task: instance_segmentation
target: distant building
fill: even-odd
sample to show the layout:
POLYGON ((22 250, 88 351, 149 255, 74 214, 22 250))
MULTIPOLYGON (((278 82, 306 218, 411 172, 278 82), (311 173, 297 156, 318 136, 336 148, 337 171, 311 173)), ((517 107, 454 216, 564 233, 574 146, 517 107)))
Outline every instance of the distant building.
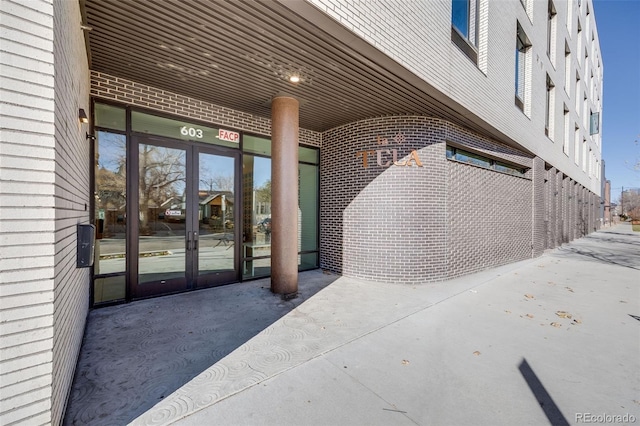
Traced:
POLYGON ((410 284, 438 281, 541 255, 546 250, 594 231, 600 225, 602 186, 601 124, 603 63, 591 0, 499 1, 486 0, 366 2, 340 0, 209 2, 106 0, 13 0, 0 2, 2 107, 0 213, 2 369, 0 373, 0 424, 61 424, 90 308, 270 276, 273 292, 291 295, 298 291, 297 272, 318 267, 348 276, 410 284), (91 246, 78 244, 78 229, 98 225, 93 267, 76 262, 91 246))

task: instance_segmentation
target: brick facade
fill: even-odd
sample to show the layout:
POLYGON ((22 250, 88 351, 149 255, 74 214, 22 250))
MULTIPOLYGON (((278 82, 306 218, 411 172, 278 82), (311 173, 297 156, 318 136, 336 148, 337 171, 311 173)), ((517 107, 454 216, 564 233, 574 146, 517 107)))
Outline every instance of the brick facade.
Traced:
POLYGON ((89 75, 84 37, 78 24, 81 20, 79 3, 61 0, 47 0, 36 3, 27 1, 1 2, 0 13, 4 29, 2 35, 3 102, 2 109, 0 216, 0 245, 2 278, 0 282, 0 313, 2 320, 0 355, 2 366, 0 374, 0 424, 61 424, 67 398, 83 335, 88 306, 90 269, 76 269, 76 224, 89 222, 89 204, 93 192, 90 188, 90 145, 85 138, 86 124, 79 123, 78 116, 80 107, 89 113, 89 75))
POLYGON ((562 174, 554 168, 545 169, 545 162, 541 159, 480 136, 442 120, 415 116, 392 116, 360 121, 325 132, 322 136, 320 210, 320 267, 342 274, 367 279, 412 283, 437 281, 540 255, 547 249, 558 246, 563 239, 560 233, 567 232, 566 241, 572 240, 590 226, 588 190, 572 181, 568 183, 576 196, 562 189, 562 174), (447 159, 445 149, 447 144, 529 169, 523 178, 473 165, 447 159), (399 161, 406 161, 415 149, 423 167, 387 165, 393 149, 397 149, 399 161), (573 215, 570 222, 564 214, 573 215))
POLYGON ((340 127, 324 133, 321 153, 320 220, 320 259, 321 267, 347 275, 380 280, 393 278, 406 282, 415 282, 418 275, 434 280, 443 277, 445 269, 445 215, 443 202, 445 198, 446 164, 444 160, 444 142, 446 138, 446 122, 422 117, 403 116, 367 120, 340 127), (392 160, 391 149, 397 149, 397 159, 403 162, 414 148, 424 166, 396 166, 384 167, 377 164, 377 150, 381 150, 381 163, 392 160), (366 151, 367 165, 362 156, 366 151))
POLYGON ((54 118, 56 146, 55 165, 55 264, 53 360, 53 388, 51 406, 53 424, 61 423, 81 346, 88 307, 91 277, 90 268, 76 268, 77 242, 77 224, 90 224, 90 206, 94 191, 90 184, 91 171, 86 165, 91 164, 90 144, 84 136, 90 125, 78 122, 79 107, 90 115, 90 103, 89 94, 90 82, 84 35, 76 24, 82 20, 79 4, 65 0, 54 0, 54 10, 55 106, 56 113, 54 118), (69 123, 77 124, 69 127, 69 123))
MULTIPOLYGON (((264 117, 260 117, 174 93, 126 79, 95 71, 91 71, 91 96, 97 99, 101 99, 156 111, 206 123, 230 127, 234 129, 266 136, 271 136, 271 119, 264 117)), ((316 132, 301 128, 299 138, 300 144, 318 147, 321 145, 321 134, 316 132)))

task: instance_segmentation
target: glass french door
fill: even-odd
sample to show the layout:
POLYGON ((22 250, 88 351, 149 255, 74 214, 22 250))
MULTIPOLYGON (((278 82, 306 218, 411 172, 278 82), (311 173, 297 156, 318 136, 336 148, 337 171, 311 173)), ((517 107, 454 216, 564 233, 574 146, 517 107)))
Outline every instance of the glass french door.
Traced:
POLYGON ((137 220, 129 221, 132 227, 131 254, 129 264, 131 289, 133 298, 138 298, 224 284, 239 281, 239 227, 238 188, 239 152, 222 148, 147 136, 133 138, 137 147, 136 166, 130 169, 138 176, 131 180, 137 181, 137 220))

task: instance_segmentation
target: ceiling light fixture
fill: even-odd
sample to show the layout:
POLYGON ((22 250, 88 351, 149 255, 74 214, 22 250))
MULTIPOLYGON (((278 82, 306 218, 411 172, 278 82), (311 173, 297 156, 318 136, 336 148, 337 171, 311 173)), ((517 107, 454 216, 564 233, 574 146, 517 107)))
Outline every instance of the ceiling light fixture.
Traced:
POLYGON ((289 77, 289 81, 292 83, 299 83, 300 81, 300 77, 296 75, 293 75, 289 77))

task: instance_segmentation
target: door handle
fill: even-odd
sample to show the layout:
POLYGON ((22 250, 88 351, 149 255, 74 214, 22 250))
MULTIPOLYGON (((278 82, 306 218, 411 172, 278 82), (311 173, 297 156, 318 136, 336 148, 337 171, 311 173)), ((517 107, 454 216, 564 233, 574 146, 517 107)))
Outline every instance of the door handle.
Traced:
POLYGON ((186 239, 186 251, 190 251, 191 249, 191 231, 189 231, 189 233, 188 231, 185 237, 186 239))
POLYGON ((193 248, 194 250, 198 250, 198 243, 199 239, 198 236, 198 232, 193 231, 193 248))

